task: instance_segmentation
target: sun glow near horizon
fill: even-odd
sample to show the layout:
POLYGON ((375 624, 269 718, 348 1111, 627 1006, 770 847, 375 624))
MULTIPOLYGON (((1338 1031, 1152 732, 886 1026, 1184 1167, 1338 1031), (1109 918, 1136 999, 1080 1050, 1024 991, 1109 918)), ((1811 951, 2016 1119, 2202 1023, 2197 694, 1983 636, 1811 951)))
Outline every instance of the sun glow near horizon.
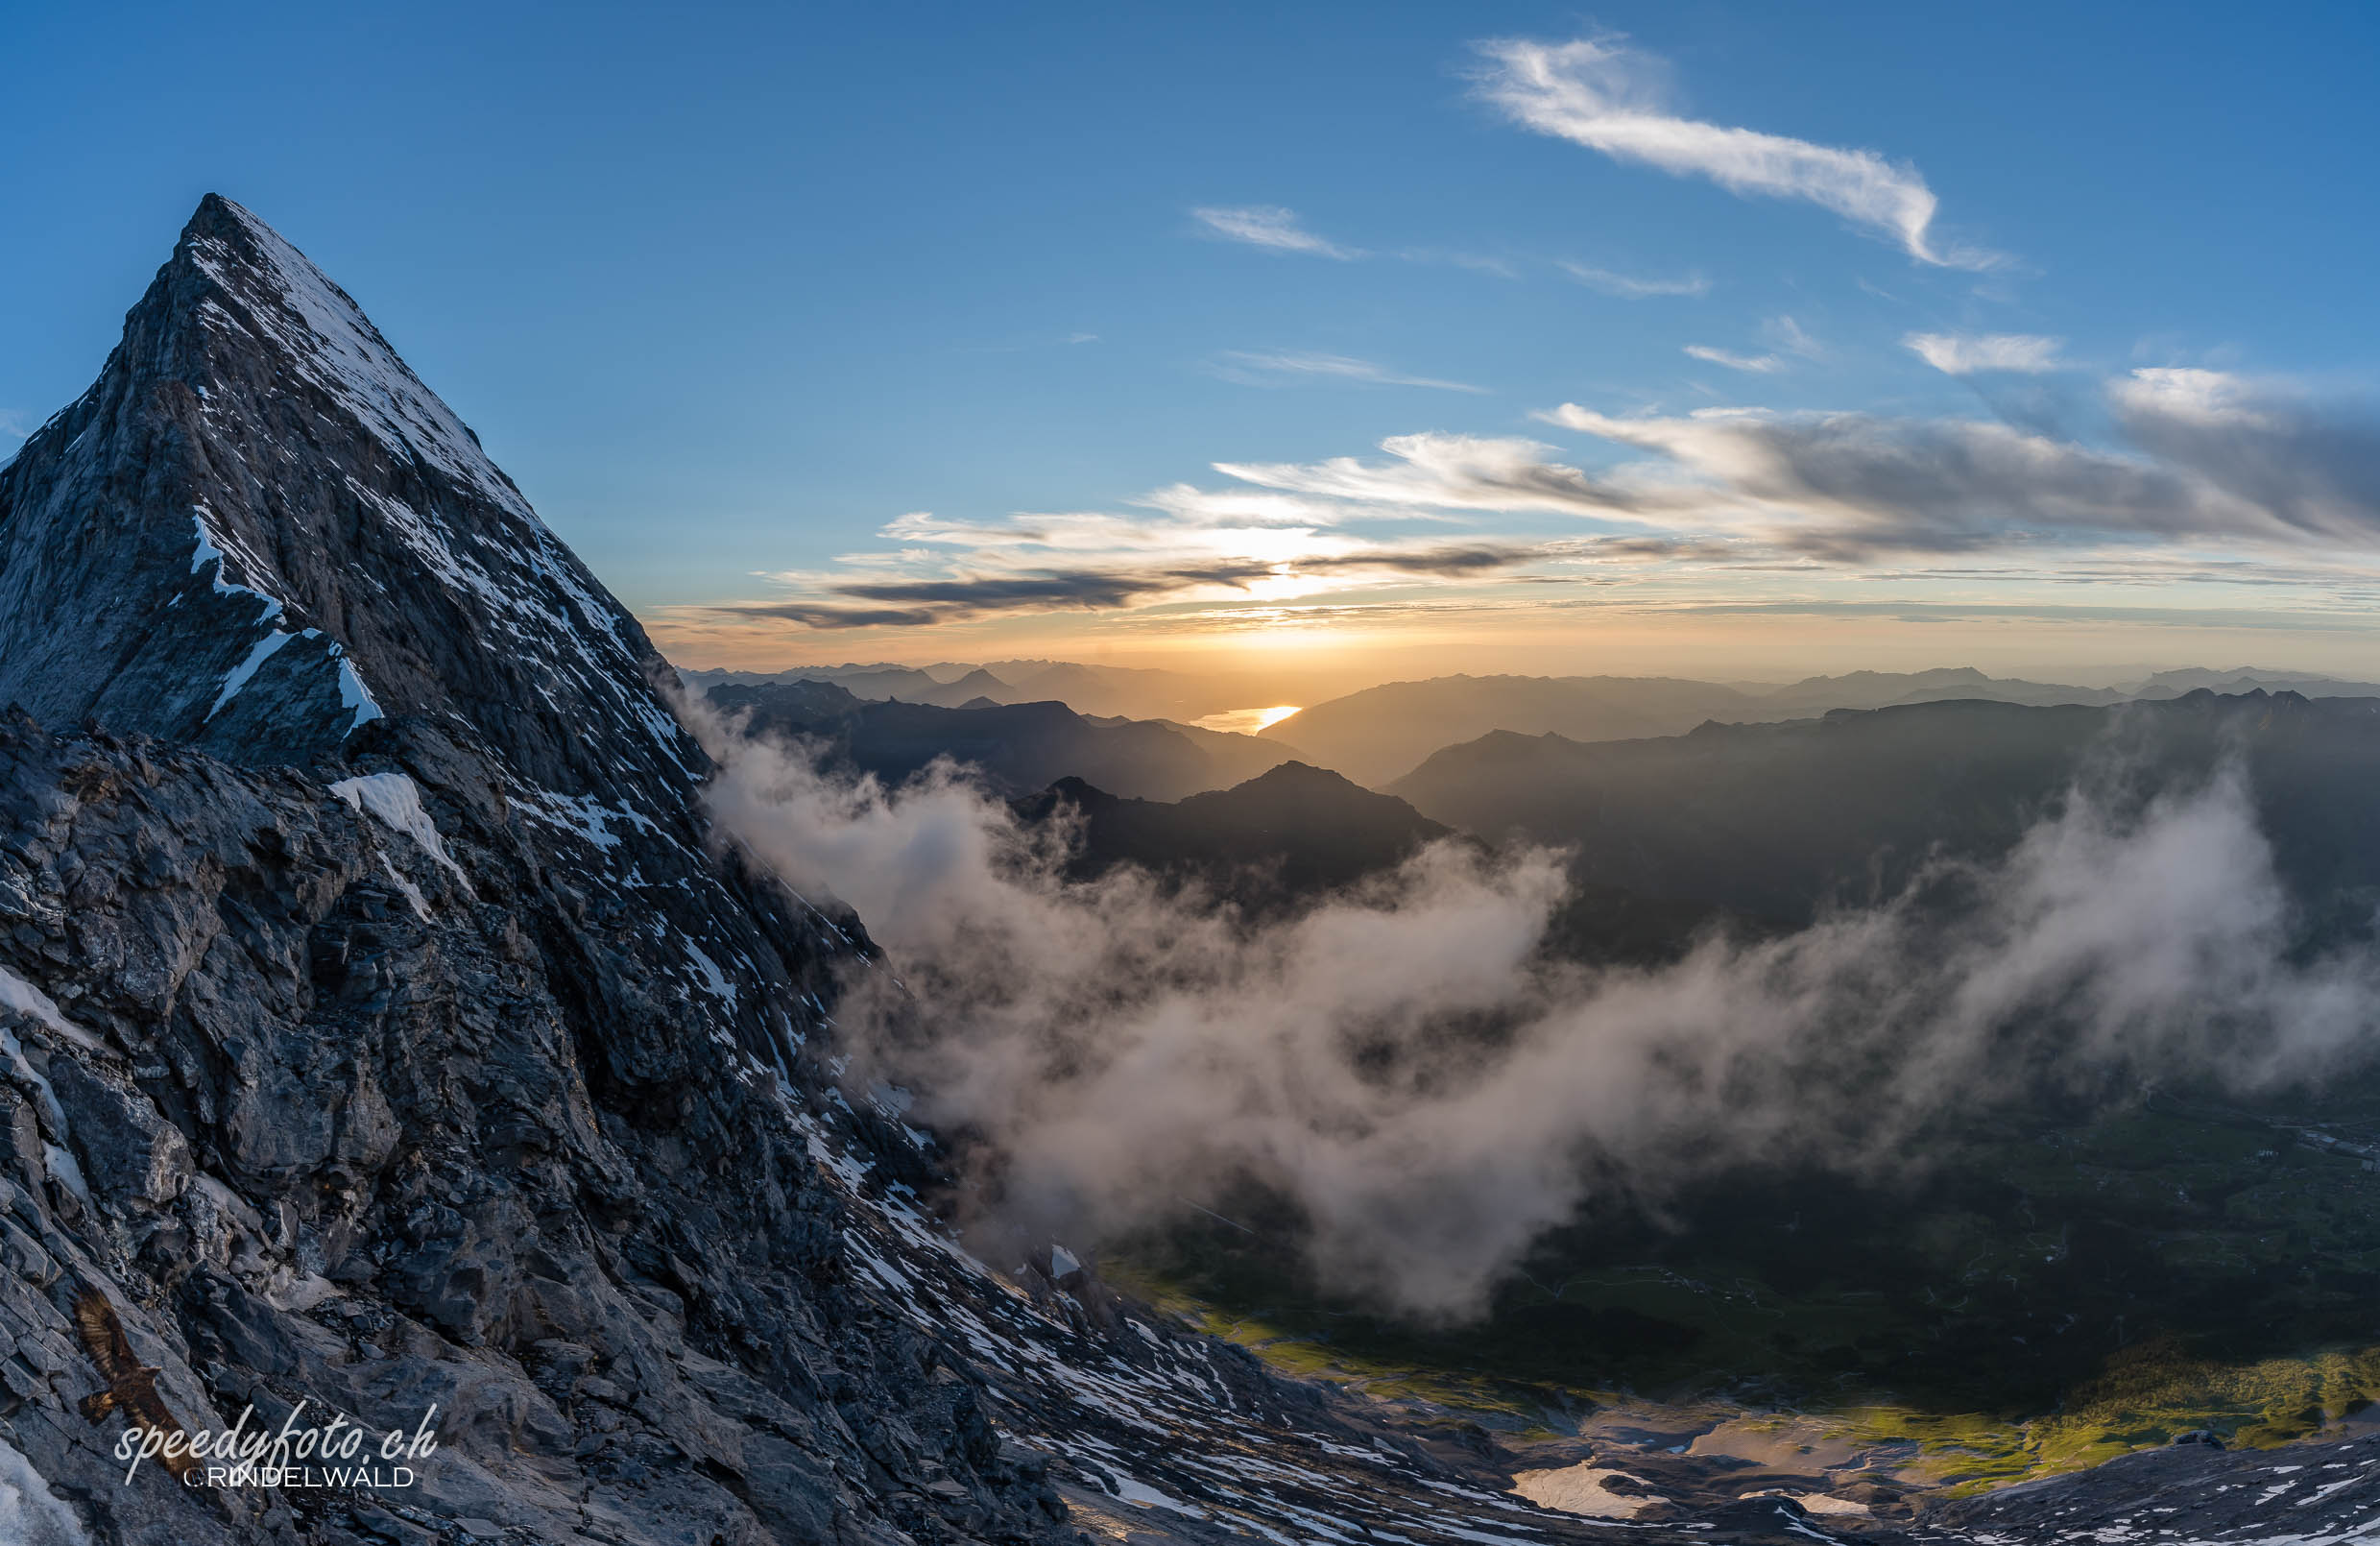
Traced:
POLYGON ((1199 728, 1221 732, 1254 735, 1302 711, 1303 705, 1277 705, 1272 707, 1231 710, 1203 716, 1192 722, 1199 728))

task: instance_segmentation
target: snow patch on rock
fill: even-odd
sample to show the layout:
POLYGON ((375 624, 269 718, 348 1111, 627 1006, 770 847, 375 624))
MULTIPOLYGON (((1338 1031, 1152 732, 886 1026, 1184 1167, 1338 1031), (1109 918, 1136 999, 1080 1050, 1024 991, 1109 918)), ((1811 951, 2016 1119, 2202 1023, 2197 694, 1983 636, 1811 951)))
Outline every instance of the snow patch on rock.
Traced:
POLYGON ((332 654, 338 664, 341 704, 353 715, 347 734, 351 734, 365 723, 383 717, 383 712, 369 690, 351 660, 347 657, 343 648, 334 644, 332 654))
POLYGON ((250 273, 216 238, 198 238, 190 250, 195 264, 246 306, 251 324, 282 349, 301 374, 340 401, 370 432, 401 460, 425 462, 489 496, 533 534, 543 529, 517 489, 487 457, 460 419, 413 374, 350 298, 299 251, 248 210, 228 201, 270 272, 274 294, 258 294, 244 281, 250 273))
MULTIPOLYGON (((328 785, 329 792, 360 813, 368 813, 393 830, 409 837, 469 890, 469 878, 447 852, 434 821, 422 804, 419 787, 408 775, 397 772, 383 772, 339 781, 328 785)), ((408 892, 419 900, 419 893, 407 885, 408 892)))
POLYGON ((205 717, 209 722, 237 695, 269 658, 298 635, 274 631, 257 642, 240 664, 226 675, 221 689, 205 717))
POLYGON ((5 1440, 0 1438, 0 1539, 20 1546, 89 1546, 89 1537, 71 1509, 52 1492, 47 1482, 25 1456, 5 1440))
POLYGON ((4 967, 0 967, 0 1007, 30 1017, 47 1028, 90 1051, 104 1049, 100 1039, 87 1030, 67 1020, 55 1002, 39 988, 4 967))

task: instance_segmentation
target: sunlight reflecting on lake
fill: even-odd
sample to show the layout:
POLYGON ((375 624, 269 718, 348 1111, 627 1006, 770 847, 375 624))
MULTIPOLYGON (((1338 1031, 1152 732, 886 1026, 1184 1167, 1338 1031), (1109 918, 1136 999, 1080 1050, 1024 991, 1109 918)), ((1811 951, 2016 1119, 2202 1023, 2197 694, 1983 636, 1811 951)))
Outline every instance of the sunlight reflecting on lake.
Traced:
POLYGON ((1302 706, 1283 705, 1262 708, 1238 709, 1207 715, 1191 721, 1195 726, 1214 731, 1253 735, 1299 712, 1302 706))

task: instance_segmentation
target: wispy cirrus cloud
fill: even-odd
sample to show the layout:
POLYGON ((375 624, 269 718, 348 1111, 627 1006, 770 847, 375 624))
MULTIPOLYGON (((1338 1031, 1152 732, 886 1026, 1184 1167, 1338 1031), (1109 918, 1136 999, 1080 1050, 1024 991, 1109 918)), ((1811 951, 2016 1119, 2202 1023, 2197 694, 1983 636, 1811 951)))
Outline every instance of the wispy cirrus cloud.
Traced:
POLYGON ((1580 471, 1550 460, 1554 448, 1525 438, 1422 433, 1385 438, 1380 445, 1391 459, 1383 464, 1346 456, 1318 463, 1215 463, 1216 470, 1231 478, 1259 487, 1359 505, 1474 511, 1564 511, 1582 514, 1623 513, 1627 501, 1580 471))
POLYGON ((1359 250, 1341 246, 1302 228, 1295 211, 1280 205, 1245 205, 1238 206, 1201 206, 1190 211, 1209 235, 1278 252, 1299 254, 1347 261, 1366 255, 1359 250))
POLYGON ((1778 354, 1747 355, 1705 345, 1686 345, 1682 351, 1692 357, 1737 371, 1751 374, 1773 374, 1784 369, 1785 361, 1778 354))
POLYGON ((1711 287, 1710 280, 1698 274, 1675 278, 1647 278, 1630 276, 1570 260, 1560 260, 1556 266, 1577 282, 1603 293, 1627 299, 1644 299, 1661 297, 1697 297, 1707 294, 1711 287))
POLYGON ((1741 372, 1761 374, 1775 374, 1787 368, 1790 355, 1814 360, 1825 358, 1826 349, 1791 315, 1781 315, 1765 322, 1762 331, 1774 347, 1769 352, 1754 355, 1698 344, 1684 346, 1683 352, 1695 358, 1741 372))
POLYGON ((1849 150, 1678 116, 1668 105, 1664 62, 1608 38, 1555 43, 1499 38, 1475 45, 1484 61, 1474 78, 1478 93, 1522 128, 1577 144, 1621 161, 1650 166, 1676 176, 1700 176, 1737 194, 1802 200, 1825 207, 1899 244, 1911 256, 1931 265, 1976 269, 1998 266, 1997 255, 1938 244, 1931 231, 1939 202, 1917 170, 1866 150, 1849 150))
POLYGON ((2062 339, 2029 334, 1966 334, 1912 332, 1904 337, 1903 344, 1935 369, 1956 376, 1990 372, 2042 374, 2061 368, 2062 339))
POLYGON ((2344 405, 2315 400, 2292 390, 2208 369, 2148 368, 2135 371, 2111 388, 2110 401, 2119 428, 2130 441, 2309 539, 2360 546, 2380 544, 2380 416, 2367 403, 2344 405))
POLYGON ((1459 381, 1406 374, 1375 362, 1329 353, 1232 351, 1219 354, 1214 363, 1214 373, 1242 383, 1272 386, 1299 380, 1338 380, 1376 385, 1432 389, 1478 395, 1487 394, 1486 388, 1459 381))
POLYGON ((790 621, 818 630, 927 626, 1005 614, 1116 611, 1221 593, 1272 600, 1345 584, 1428 577, 1460 579, 1516 568, 1567 552, 1566 546, 1472 543, 1313 553, 1285 561, 1228 559, 1202 564, 1056 568, 1019 572, 971 573, 937 579, 832 582, 818 598, 724 604, 704 610, 726 617, 790 621))
POLYGON ((1141 497, 1136 512, 1023 513, 995 520, 950 519, 926 512, 904 513, 881 528, 888 549, 842 555, 829 570, 767 574, 787 595, 697 609, 713 619, 790 622, 811 629, 907 628, 1016 614, 1122 611, 1188 601, 1279 604, 1312 595, 1407 584, 1417 579, 1472 580, 1569 562, 1642 562, 1651 551, 1602 551, 1603 538, 1478 536, 1403 538, 1360 534, 1352 525, 1441 520, 1445 511, 1497 508, 1586 512, 1584 474, 1545 462, 1547 447, 1527 442, 1420 434, 1389 440, 1385 463, 1217 464, 1229 486, 1170 485, 1141 497))

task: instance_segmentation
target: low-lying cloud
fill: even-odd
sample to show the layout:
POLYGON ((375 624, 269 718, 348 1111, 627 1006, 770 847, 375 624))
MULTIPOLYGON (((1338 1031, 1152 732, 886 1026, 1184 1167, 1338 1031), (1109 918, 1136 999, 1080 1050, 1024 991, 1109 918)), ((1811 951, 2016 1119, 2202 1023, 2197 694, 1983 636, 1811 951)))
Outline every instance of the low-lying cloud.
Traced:
POLYGON ((1679 1181, 1746 1163, 1817 1163, 1855 1171, 1894 1161, 1946 1109, 2056 1087, 2098 1092, 2126 1080, 2208 1078, 2248 1090, 2311 1077, 2368 1053, 2380 971, 2364 954, 2292 962, 2289 907, 2238 778, 2120 809, 2079 793, 1998 864, 1935 872, 1916 897, 1766 941, 1713 939, 1663 969, 1585 970, 1542 950, 1567 883, 1557 856, 1438 844, 1366 887, 1259 930, 1127 870, 1088 884, 1061 882, 1059 846, 946 770, 900 791, 829 782, 783 748, 733 750, 710 798, 719 825, 800 890, 851 903, 888 953, 887 969, 855 973, 838 1015, 857 1077, 894 1080, 917 1092, 922 1117, 964 1140, 985 1228, 1004 1246, 1059 1236, 1081 1245, 1213 1205, 1253 1181, 1297 1207, 1314 1268, 1338 1289, 1422 1319, 1477 1314, 1495 1284, 1599 1187, 1656 1198, 1679 1181))

